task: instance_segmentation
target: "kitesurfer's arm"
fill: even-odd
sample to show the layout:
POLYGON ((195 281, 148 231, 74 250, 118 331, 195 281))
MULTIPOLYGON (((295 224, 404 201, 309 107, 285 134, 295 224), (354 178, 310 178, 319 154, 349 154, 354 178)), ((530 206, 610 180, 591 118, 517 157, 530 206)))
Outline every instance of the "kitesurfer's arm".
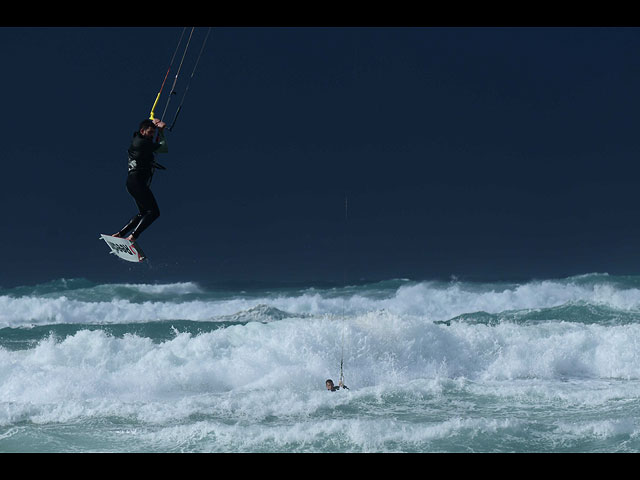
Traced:
POLYGON ((164 128, 166 127, 166 123, 158 120, 159 119, 153 119, 154 123, 158 130, 158 139, 157 146, 153 153, 168 153, 168 147, 166 139, 164 135, 164 128))
POLYGON ((159 129, 158 134, 158 143, 157 141, 158 146, 154 152, 155 153, 168 153, 168 147, 167 142, 162 129, 159 129))

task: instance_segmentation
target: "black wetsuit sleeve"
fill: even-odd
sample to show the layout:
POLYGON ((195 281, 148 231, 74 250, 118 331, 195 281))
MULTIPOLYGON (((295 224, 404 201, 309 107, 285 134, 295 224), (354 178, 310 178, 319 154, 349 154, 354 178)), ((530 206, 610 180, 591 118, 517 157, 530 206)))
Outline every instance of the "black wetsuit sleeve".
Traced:
POLYGON ((154 151, 156 153, 168 153, 168 147, 166 139, 162 130, 160 130, 159 133, 158 138, 158 142, 153 144, 155 148, 154 151))

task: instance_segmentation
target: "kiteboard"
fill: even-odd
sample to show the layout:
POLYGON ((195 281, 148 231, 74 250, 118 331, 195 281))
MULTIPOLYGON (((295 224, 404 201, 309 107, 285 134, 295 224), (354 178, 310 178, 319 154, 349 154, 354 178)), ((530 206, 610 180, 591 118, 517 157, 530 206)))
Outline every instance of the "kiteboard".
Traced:
POLYGON ((110 253, 115 255, 124 260, 137 263, 144 261, 147 257, 146 256, 137 243, 129 241, 125 238, 116 237, 104 234, 101 234, 100 239, 104 240, 111 249, 110 253))

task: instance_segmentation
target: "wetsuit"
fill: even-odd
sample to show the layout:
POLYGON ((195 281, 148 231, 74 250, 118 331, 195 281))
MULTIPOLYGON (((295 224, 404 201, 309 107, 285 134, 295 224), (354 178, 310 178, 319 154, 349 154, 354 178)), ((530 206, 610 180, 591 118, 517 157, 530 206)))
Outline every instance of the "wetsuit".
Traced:
POLYGON ((167 142, 161 129, 157 142, 142 136, 139 132, 135 132, 130 146, 128 150, 128 174, 126 184, 127 191, 134 199, 139 211, 120 231, 117 236, 124 237, 129 231, 133 229, 132 235, 135 239, 154 221, 160 216, 158 205, 150 188, 151 179, 156 168, 163 169, 165 168, 155 162, 154 153, 164 153, 168 152, 167 142))
POLYGON ((345 385, 340 386, 340 385, 337 386, 333 385, 333 382, 331 382, 332 386, 330 391, 334 392, 339 390, 341 388, 349 390, 349 388, 345 385))

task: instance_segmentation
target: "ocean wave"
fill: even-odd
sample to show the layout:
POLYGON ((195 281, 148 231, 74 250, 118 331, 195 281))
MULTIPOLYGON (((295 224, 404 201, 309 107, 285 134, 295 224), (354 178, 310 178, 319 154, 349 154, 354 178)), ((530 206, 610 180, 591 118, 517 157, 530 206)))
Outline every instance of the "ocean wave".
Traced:
POLYGON ((7 431, 0 438, 0 449, 67 451, 71 449, 135 451, 363 451, 556 450, 560 439, 565 450, 612 448, 637 452, 638 425, 632 420, 640 410, 640 332, 638 279, 595 274, 577 277, 519 283, 393 281, 331 288, 305 287, 223 291, 190 282, 159 285, 99 284, 71 281, 0 292, 0 425, 7 431), (338 379, 341 371, 350 390, 327 394, 324 379, 338 379))
POLYGON ((433 322, 467 321, 490 324, 506 321, 527 322, 548 320, 590 323, 632 323, 640 320, 640 285, 636 277, 611 277, 600 273, 566 279, 534 281, 523 283, 478 283, 454 281, 448 282, 420 282, 400 281, 325 289, 309 288, 244 291, 221 291, 204 287, 194 282, 163 284, 90 284, 85 281, 59 281, 44 285, 6 290, 0 296, 0 327, 23 327, 51 324, 93 324, 126 323, 173 320, 208 321, 252 321, 268 321, 297 316, 354 316, 382 310, 398 315, 414 316, 433 322))
MULTIPOLYGON (((117 337, 102 330, 81 330, 64 337, 48 336, 27 349, 11 350, 0 348, 0 403, 8 406, 0 423, 14 423, 26 414, 32 421, 45 415, 56 415, 63 421, 61 412, 52 413, 47 405, 78 405, 84 409, 92 403, 104 415, 103 408, 172 402, 177 398, 235 394, 258 396, 262 401, 246 401, 257 411, 244 414, 259 416, 267 413, 285 417, 294 406, 267 406, 268 392, 288 392, 295 395, 310 395, 322 390, 324 379, 337 376, 342 351, 346 383, 361 395, 376 395, 380 388, 397 396, 404 390, 427 388, 434 394, 433 384, 463 379, 471 385, 481 381, 485 385, 506 380, 532 382, 626 380, 640 386, 640 325, 606 326, 559 322, 525 326, 507 323, 493 326, 458 323, 446 326, 398 316, 387 312, 371 312, 348 320, 287 318, 273 323, 251 322, 194 334, 176 329, 170 338, 160 342, 132 333, 117 337)), ((509 382, 508 387, 530 395, 531 383, 521 387, 509 382)), ((304 400, 299 408, 309 408, 309 401, 304 400)))

